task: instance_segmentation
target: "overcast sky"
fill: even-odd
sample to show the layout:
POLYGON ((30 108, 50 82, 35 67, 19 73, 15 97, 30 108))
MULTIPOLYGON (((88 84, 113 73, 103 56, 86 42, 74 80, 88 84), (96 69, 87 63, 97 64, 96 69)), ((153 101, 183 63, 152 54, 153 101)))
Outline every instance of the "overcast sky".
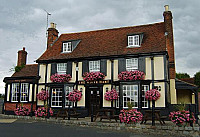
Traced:
POLYGON ((27 63, 31 64, 46 50, 46 26, 47 22, 45 10, 52 14, 49 18, 49 22, 56 22, 59 34, 72 32, 76 32, 109 28, 147 24, 163 21, 163 17, 164 5, 168 4, 173 15, 174 38, 175 44, 176 68, 177 72, 185 72, 193 76, 198 71, 200 71, 200 38, 198 38, 200 33, 200 0, 132 0, 30 0, 0 0, 0 75, 0 93, 4 93, 4 87, 3 78, 7 76, 11 76, 13 72, 8 71, 15 66, 17 61, 17 51, 25 47, 28 53, 28 58, 27 63))

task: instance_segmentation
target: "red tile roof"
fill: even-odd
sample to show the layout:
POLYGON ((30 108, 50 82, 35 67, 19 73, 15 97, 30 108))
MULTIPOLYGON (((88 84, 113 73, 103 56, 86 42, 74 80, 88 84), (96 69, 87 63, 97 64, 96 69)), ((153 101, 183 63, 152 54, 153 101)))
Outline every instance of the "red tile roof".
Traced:
POLYGON ((181 78, 183 79, 179 79, 188 83, 194 84, 194 78, 181 78))
POLYGON ((43 54, 37 61, 51 60, 58 59, 68 59, 77 58, 90 57, 101 56, 120 55, 133 54, 146 53, 155 52, 166 51, 165 40, 164 31, 165 33, 164 25, 164 21, 159 23, 152 24, 137 26, 125 27, 119 28, 100 30, 84 32, 75 33, 63 34, 61 35, 51 48, 47 49, 43 54), (135 48, 127 48, 127 35, 129 34, 133 34, 135 33, 144 33, 143 41, 142 42, 141 47, 135 48), (62 45, 62 41, 66 41, 70 40, 82 40, 74 50, 73 52, 69 53, 61 53, 62 45))
POLYGON ((26 77, 33 76, 37 76, 38 70, 38 64, 31 64, 29 65, 24 65, 26 66, 19 71, 20 72, 16 72, 11 76, 14 77, 26 77))

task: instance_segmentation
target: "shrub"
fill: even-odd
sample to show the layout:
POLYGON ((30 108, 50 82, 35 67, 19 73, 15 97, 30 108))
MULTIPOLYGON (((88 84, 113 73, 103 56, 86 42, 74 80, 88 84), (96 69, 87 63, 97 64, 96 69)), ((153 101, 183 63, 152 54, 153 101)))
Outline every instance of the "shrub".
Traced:
MULTIPOLYGON (((48 109, 44 107, 41 107, 36 110, 35 111, 35 116, 38 117, 43 117, 43 118, 47 117, 48 113, 48 109)), ((50 116, 53 116, 53 111, 50 107, 49 112, 50 116)))
POLYGON ((137 111, 136 109, 126 110, 124 110, 124 109, 120 111, 119 118, 122 123, 128 123, 126 124, 132 123, 136 124, 137 123, 140 121, 142 121, 143 116, 141 112, 137 111))
POLYGON ((176 111, 170 112, 170 113, 169 117, 172 122, 179 126, 183 126, 182 125, 184 122, 189 123, 195 123, 195 119, 196 120, 193 113, 188 112, 190 111, 183 110, 181 111, 176 111))
POLYGON ((23 106, 21 106, 21 105, 17 107, 14 111, 15 114, 19 116, 24 116, 29 115, 30 111, 27 107, 23 106))

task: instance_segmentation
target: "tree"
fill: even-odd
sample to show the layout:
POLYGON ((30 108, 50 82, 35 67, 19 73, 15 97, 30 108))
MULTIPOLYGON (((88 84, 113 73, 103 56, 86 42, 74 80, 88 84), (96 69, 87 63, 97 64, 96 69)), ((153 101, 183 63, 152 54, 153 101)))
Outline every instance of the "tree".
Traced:
POLYGON ((185 78, 190 78, 189 74, 185 73, 176 73, 176 78, 180 79, 185 78))
POLYGON ((195 85, 196 85, 200 86, 200 71, 198 72, 194 75, 194 81, 195 85))

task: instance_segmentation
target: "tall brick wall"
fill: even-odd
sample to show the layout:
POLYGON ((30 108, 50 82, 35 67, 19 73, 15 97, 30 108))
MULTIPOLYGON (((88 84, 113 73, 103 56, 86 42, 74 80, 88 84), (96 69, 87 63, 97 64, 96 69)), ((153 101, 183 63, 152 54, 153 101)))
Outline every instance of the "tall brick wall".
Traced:
POLYGON ((166 37, 166 48, 168 52, 169 58, 169 66, 170 72, 169 76, 170 74, 170 79, 174 79, 176 77, 175 73, 176 75, 175 67, 175 63, 174 48, 174 44, 173 29, 172 19, 173 19, 171 11, 164 11, 163 15, 164 17, 165 29, 166 35, 165 33, 166 37))

